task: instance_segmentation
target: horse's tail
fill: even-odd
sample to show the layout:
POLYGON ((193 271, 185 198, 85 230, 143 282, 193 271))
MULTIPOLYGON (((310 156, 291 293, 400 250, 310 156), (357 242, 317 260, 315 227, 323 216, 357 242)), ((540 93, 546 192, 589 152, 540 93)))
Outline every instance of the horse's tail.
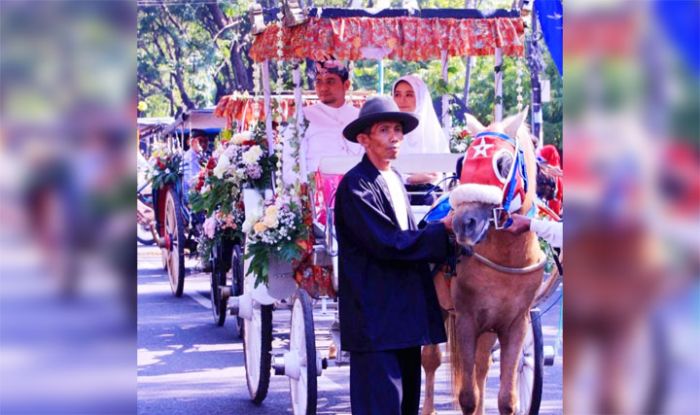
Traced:
POLYGON ((462 388, 462 382, 463 368, 460 356, 461 356, 456 328, 455 314, 450 313, 446 321, 446 326, 448 338, 447 344, 449 352, 451 369, 451 374, 452 392, 455 404, 458 405, 459 399, 459 394, 462 388))

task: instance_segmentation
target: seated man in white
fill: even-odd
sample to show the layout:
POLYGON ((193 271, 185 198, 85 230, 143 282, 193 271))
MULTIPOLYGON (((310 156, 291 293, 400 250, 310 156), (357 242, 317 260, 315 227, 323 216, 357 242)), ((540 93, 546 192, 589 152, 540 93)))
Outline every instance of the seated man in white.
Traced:
MULTIPOLYGON (((349 142, 342 136, 342 131, 349 123, 357 118, 359 110, 345 100, 345 95, 350 86, 348 69, 338 61, 324 61, 315 63, 315 90, 320 102, 304 108, 304 115, 309 124, 300 143, 300 179, 302 183, 307 181, 308 175, 317 171, 321 159, 325 157, 351 155, 361 156, 365 150, 358 144, 349 142)), ((291 158, 291 148, 288 144, 289 140, 290 130, 285 131, 283 162, 283 181, 288 185, 293 184, 296 177, 292 169, 295 163, 291 158)))

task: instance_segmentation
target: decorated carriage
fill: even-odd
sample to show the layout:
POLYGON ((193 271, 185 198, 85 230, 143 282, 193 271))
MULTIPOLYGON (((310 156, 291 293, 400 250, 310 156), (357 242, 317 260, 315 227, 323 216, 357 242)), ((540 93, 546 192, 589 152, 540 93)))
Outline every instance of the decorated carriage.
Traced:
POLYGON ((214 109, 199 109, 183 113, 167 126, 162 126, 156 130, 154 134, 148 136, 147 148, 150 168, 149 176, 152 193, 151 201, 155 214, 155 239, 162 252, 164 266, 168 273, 169 280, 173 294, 178 297, 182 296, 186 274, 185 259, 187 254, 195 255, 197 247, 197 225, 201 226, 189 209, 183 185, 183 155, 187 147, 187 139, 193 129, 203 130, 208 135, 213 136, 219 133, 224 125, 224 120, 214 116, 214 109))
MULTIPOLYGON (((306 59, 323 60, 331 56, 337 59, 355 61, 364 59, 441 60, 443 81, 448 82, 448 57, 495 55, 495 120, 501 120, 503 110, 501 69, 504 55, 521 56, 525 49, 525 24, 520 10, 498 10, 486 13, 475 10, 386 10, 376 12, 342 9, 302 9, 296 1, 287 1, 281 10, 263 10, 253 3, 250 13, 255 37, 251 52, 256 80, 255 95, 239 94, 224 99, 217 108, 217 113, 227 118, 227 133, 222 136, 225 142, 209 172, 203 173, 202 189, 217 179, 226 181, 226 174, 238 174, 234 202, 245 214, 232 219, 228 215, 216 217, 215 203, 211 205, 209 228, 212 239, 227 227, 237 232, 230 245, 221 244, 223 262, 212 281, 212 294, 218 320, 228 310, 238 318, 243 339, 247 385, 252 401, 259 404, 266 398, 271 372, 289 377, 293 413, 316 414, 317 396, 317 378, 328 365, 344 363, 340 351, 322 357, 316 348, 315 309, 337 296, 337 252, 333 224, 333 195, 340 176, 358 162, 358 157, 322 159, 319 171, 308 179, 285 185, 281 179, 283 138, 291 141, 292 162, 296 167, 303 162, 299 155, 299 143, 305 127, 302 107, 313 101, 302 94, 301 63, 306 59), (291 306, 289 350, 282 355, 272 356, 272 311, 283 302, 291 306), (282 96, 283 61, 292 61, 294 96, 282 96), (271 82, 270 65, 273 60, 277 63, 277 80, 271 82), (266 166, 252 175, 253 165, 266 166)), ((538 413, 541 395, 544 352, 538 311, 533 309, 518 372, 520 403, 518 413, 538 413)), ((447 179, 453 176, 460 154, 423 155, 400 157, 395 166, 404 173, 423 172, 444 172, 447 179)), ((450 132, 449 97, 444 96, 442 108, 443 127, 450 132)), ((540 298, 546 298, 557 284, 544 285, 540 298)), ((339 347, 338 331, 334 331, 334 342, 339 347)), ((449 180, 442 186, 449 191, 449 180)))

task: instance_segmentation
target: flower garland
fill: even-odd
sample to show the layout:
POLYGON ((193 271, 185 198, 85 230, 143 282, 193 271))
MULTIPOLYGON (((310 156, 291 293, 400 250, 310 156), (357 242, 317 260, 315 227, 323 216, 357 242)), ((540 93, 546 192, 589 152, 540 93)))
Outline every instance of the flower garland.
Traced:
MULTIPOLYGON (((251 260, 247 274, 255 276, 255 285, 268 283, 270 261, 274 255, 285 262, 295 264, 301 259, 305 249, 309 226, 305 223, 306 219, 304 205, 308 200, 297 179, 293 186, 285 188, 282 178, 283 174, 283 152, 284 146, 281 133, 284 121, 280 96, 283 91, 283 50, 284 46, 282 24, 283 15, 281 11, 277 15, 278 20, 276 24, 278 28, 277 37, 277 78, 275 84, 275 96, 271 103, 271 110, 275 131, 274 147, 275 161, 275 196, 267 202, 262 218, 247 214, 242 227, 248 238, 246 258, 251 260)), ((298 160, 292 168, 295 172, 299 172, 299 158, 301 137, 306 127, 306 123, 300 129, 296 117, 291 117, 285 121, 290 133, 285 137, 291 149, 291 160, 298 160)), ((280 11, 284 4, 280 3, 280 11)))
POLYGON ((254 96, 258 96, 260 94, 261 90, 261 74, 260 76, 261 67, 259 63, 253 63, 253 94, 254 96))

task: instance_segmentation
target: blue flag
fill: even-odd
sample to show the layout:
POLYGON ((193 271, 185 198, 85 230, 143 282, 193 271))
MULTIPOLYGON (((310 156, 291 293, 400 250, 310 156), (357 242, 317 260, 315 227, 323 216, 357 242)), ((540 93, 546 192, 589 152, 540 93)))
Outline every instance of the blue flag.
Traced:
POLYGON ((535 0, 534 6, 547 47, 560 75, 563 75, 563 8, 561 0, 535 0))

